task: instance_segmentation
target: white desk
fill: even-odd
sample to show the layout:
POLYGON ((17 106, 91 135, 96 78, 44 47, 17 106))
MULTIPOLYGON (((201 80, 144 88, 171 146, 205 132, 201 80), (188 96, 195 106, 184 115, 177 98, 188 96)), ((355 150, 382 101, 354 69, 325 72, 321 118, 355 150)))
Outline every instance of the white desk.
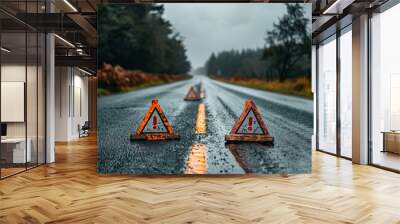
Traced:
POLYGON ((3 147, 13 147, 12 150, 13 151, 12 156, 12 162, 15 163, 20 163, 31 162, 31 139, 28 138, 27 141, 28 143, 25 152, 25 138, 8 138, 4 139, 1 139, 2 148, 3 147))

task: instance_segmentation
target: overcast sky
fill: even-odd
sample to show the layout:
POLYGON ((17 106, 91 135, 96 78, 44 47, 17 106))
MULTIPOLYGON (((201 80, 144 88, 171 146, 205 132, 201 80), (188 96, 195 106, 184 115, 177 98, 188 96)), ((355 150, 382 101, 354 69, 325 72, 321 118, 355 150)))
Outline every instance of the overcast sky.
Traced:
MULTIPOLYGON (((278 18, 286 13, 286 8, 284 4, 272 3, 265 4, 261 3, 171 3, 164 4, 165 8, 164 17, 171 22, 174 28, 184 37, 184 41, 189 59, 192 64, 193 69, 203 65, 212 52, 219 52, 223 50, 263 47, 267 29, 272 29, 273 22, 277 22, 278 18)), ((307 12, 311 13, 310 4, 304 4, 307 12)))

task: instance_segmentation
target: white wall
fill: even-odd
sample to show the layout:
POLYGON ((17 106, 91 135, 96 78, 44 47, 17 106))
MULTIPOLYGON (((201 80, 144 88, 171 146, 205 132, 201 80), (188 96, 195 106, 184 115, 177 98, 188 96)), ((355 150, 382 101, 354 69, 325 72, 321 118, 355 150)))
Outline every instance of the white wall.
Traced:
POLYGON ((77 127, 79 124, 82 125, 87 121, 88 121, 88 77, 84 77, 82 73, 78 71, 78 75, 77 76, 77 71, 75 68, 74 83, 73 82, 74 89, 73 95, 74 103, 74 108, 72 108, 72 114, 71 127, 72 125, 71 135, 75 138, 79 137, 78 129, 77 127))
MULTIPOLYGON (((32 159, 31 161, 36 162, 37 157, 39 159, 38 163, 44 163, 45 138, 44 140, 45 131, 44 128, 45 124, 44 115, 44 79, 43 81, 44 75, 41 66, 37 67, 29 64, 26 68, 25 64, 11 63, 4 63, 1 67, 1 82, 22 82, 26 83, 26 108, 24 104, 20 110, 21 113, 26 113, 28 119, 21 122, 7 122, 7 138, 24 138, 26 135, 29 140, 31 150, 32 159), (27 81, 25 80, 27 76, 27 81)), ((11 108, 3 107, 0 110, 11 110, 11 108)), ((24 90, 20 90, 22 95, 24 94, 24 90)), ((7 96, 2 95, 2 98, 7 96)))
POLYGON ((55 95, 55 141, 69 141, 79 138, 78 125, 83 125, 85 121, 88 121, 88 78, 84 76, 84 74, 77 69, 72 67, 56 67, 56 80, 55 84, 56 88, 55 95))
MULTIPOLYGON (((1 108, 5 108, 1 110, 1 122, 25 122, 24 116, 25 100, 25 82, 7 82, 1 81, 1 108)), ((35 107, 36 109, 36 104, 35 107)))
POLYGON ((66 67, 56 67, 55 70, 55 141, 68 141, 69 126, 68 121, 69 113, 68 109, 69 105, 68 101, 70 100, 68 95, 70 82, 69 69, 66 67))
MULTIPOLYGON (((36 66, 29 66, 25 67, 25 64, 3 64, 1 67, 1 82, 22 82, 26 83, 25 77, 26 75, 26 70, 28 73, 27 102, 28 135, 29 138, 29 131, 31 127, 33 131, 36 130, 36 124, 37 116, 36 112, 37 102, 36 84, 37 80, 32 77, 36 77, 36 66)), ((25 137, 25 122, 7 122, 8 124, 7 133, 9 137, 25 137)), ((7 108, 0 108, 3 110, 7 110, 7 108)), ((44 105, 38 105, 40 107, 44 105)))
MULTIPOLYGON (((14 64, 9 64, 7 65, 5 64, 1 66, 1 81, 12 81, 25 82, 25 74, 26 74, 25 70, 26 68, 24 63, 24 65, 14 64)), ((25 137, 25 122, 10 122, 12 123, 7 123, 7 137, 25 137)), ((1 110, 6 110, 6 108, 1 108, 1 110)))

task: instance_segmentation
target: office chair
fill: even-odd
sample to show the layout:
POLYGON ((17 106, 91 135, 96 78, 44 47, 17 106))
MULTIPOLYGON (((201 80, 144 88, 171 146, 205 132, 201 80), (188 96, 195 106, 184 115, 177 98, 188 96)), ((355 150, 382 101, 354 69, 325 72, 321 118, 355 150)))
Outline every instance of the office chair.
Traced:
POLYGON ((78 126, 79 136, 79 138, 84 137, 90 136, 89 135, 90 125, 89 121, 85 121, 84 125, 81 128, 79 124, 78 126))

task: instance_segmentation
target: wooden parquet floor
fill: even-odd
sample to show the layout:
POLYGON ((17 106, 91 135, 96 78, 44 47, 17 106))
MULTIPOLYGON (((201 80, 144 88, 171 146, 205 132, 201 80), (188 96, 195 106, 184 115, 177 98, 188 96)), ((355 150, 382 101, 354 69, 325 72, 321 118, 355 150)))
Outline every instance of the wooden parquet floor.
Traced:
POLYGON ((313 173, 309 175, 271 176, 222 176, 163 177, 111 176, 97 175, 96 170, 96 139, 92 137, 66 144, 57 144, 56 163, 43 166, 4 180, 0 181, 0 223, 211 223, 374 223, 400 223, 400 175, 368 166, 351 165, 351 162, 318 152, 313 152, 313 173))

